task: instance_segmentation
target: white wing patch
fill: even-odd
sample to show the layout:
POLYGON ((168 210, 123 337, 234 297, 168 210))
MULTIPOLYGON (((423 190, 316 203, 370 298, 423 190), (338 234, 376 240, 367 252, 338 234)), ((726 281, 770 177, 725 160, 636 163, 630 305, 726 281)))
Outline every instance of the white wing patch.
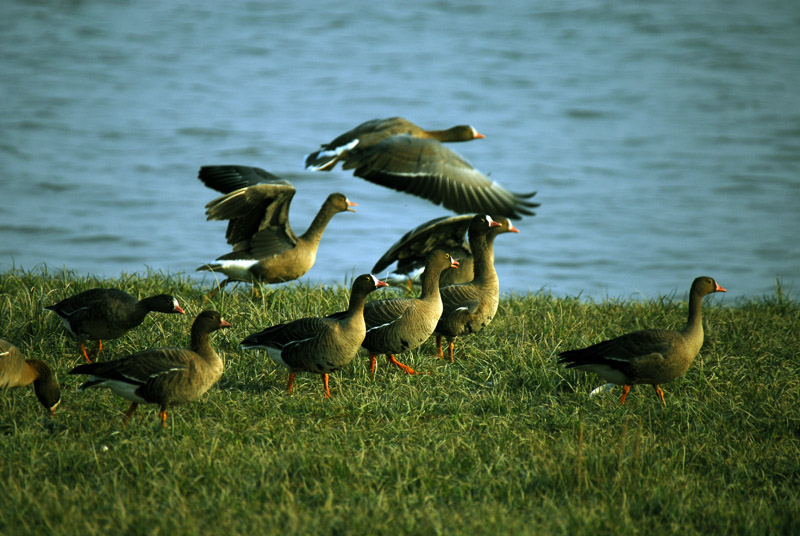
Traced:
POLYGON ((104 379, 93 376, 91 381, 102 380, 92 387, 105 387, 110 389, 115 394, 130 401, 140 403, 146 403, 146 400, 139 396, 135 392, 141 385, 118 380, 104 379))
POLYGON ((247 259, 245 260, 227 260, 219 262, 210 263, 206 265, 213 271, 221 272, 233 279, 241 279, 247 281, 249 281, 252 275, 249 271, 249 269, 260 261, 253 259, 247 259))
MULTIPOLYGON (((321 151, 317 154, 317 158, 320 159, 333 157, 334 158, 355 147, 360 142, 357 138, 349 143, 332 149, 321 151)), ((330 159, 320 166, 311 165, 306 167, 307 170, 316 171, 321 169, 330 164, 330 159)), ((309 154, 305 156, 308 158, 309 154)))
POLYGON ((597 388, 596 388, 590 392, 589 397, 593 397, 604 392, 609 391, 617 385, 613 383, 607 383, 597 388))

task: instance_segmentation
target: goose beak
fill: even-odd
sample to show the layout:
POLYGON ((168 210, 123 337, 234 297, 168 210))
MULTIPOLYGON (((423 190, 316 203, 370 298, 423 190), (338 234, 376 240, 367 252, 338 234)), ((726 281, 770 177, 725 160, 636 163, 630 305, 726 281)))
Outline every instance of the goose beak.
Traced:
POLYGON ((452 258, 450 268, 453 268, 458 269, 459 263, 457 260, 453 259, 452 258))
POLYGON ((509 226, 508 231, 511 232, 518 233, 520 232, 519 229, 514 227, 510 220, 509 221, 509 226))
POLYGON ((357 203, 351 202, 348 198, 347 202, 348 208, 345 210, 352 212, 356 212, 356 211, 349 207, 353 207, 358 206, 357 203))
POLYGON ((725 288, 721 287, 718 283, 716 283, 716 287, 714 291, 715 292, 727 292, 725 288))
POLYGON ((223 319, 220 319, 221 325, 220 323, 220 328, 227 328, 231 327, 231 324, 223 319))
POLYGON ((386 287, 390 286, 389 284, 383 281, 379 280, 377 280, 376 283, 376 288, 386 287))
POLYGON ((185 314, 185 310, 180 307, 180 306, 176 304, 174 307, 173 311, 174 313, 185 314))

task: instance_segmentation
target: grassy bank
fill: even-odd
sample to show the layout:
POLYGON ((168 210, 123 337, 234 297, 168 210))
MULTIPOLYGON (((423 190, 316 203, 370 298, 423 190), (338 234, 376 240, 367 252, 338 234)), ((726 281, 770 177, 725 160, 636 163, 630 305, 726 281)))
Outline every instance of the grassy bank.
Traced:
POLYGON ((602 383, 596 376, 562 369, 555 361, 557 352, 638 328, 679 326, 685 322, 686 302, 675 297, 640 303, 614 300, 599 303, 540 295, 506 297, 488 331, 457 343, 455 364, 433 359, 433 343, 400 358, 426 375, 408 377, 382 360, 373 380, 363 356, 331 378, 332 399, 324 400, 318 376, 299 375, 292 397, 284 391, 287 374, 262 353, 243 353, 237 343, 252 331, 293 318, 341 310, 346 304, 347 290, 296 285, 269 290, 259 299, 245 291, 223 292, 210 304, 203 304, 204 289, 185 277, 158 274, 101 281, 69 276, 14 271, 0 275, 0 336, 17 344, 29 358, 43 358, 52 365, 63 390, 63 402, 54 419, 44 418, 31 388, 0 391, 0 534, 141 534, 246 533, 391 534, 674 533, 798 533, 800 521, 800 306, 781 294, 722 307, 708 299, 705 306, 706 344, 687 375, 664 386, 667 408, 658 403, 650 386, 634 386, 625 406, 618 405, 619 390, 589 399, 588 392, 602 383), (172 292, 188 312, 186 316, 151 314, 142 326, 121 339, 106 342, 101 359, 110 359, 150 346, 187 346, 190 321, 203 308, 217 308, 234 327, 213 335, 213 343, 227 361, 223 379, 198 402, 171 410, 166 431, 157 424, 155 406, 141 406, 127 430, 120 423, 128 403, 105 390, 75 391, 81 380, 65 373, 83 360, 55 316, 41 307, 93 286, 116 286, 139 296, 172 292))

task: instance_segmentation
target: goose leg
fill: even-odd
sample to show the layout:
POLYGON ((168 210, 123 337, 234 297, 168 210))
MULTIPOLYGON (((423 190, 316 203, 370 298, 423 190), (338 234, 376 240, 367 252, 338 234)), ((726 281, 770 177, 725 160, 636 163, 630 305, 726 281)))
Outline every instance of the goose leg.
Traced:
POLYGON ((213 289, 207 294, 204 297, 204 302, 210 301, 220 291, 230 282, 230 279, 224 279, 219 285, 213 289))
POLYGON ((138 406, 138 403, 134 402, 132 402, 128 410, 125 415, 123 421, 123 425, 127 427, 129 423, 132 416, 134 412, 138 406))
POLYGON ((455 339, 450 339, 449 342, 448 346, 449 352, 449 356, 451 363, 454 362, 454 345, 455 339))
POLYGON ((329 375, 327 374, 323 374, 322 379, 323 377, 323 381, 325 393, 325 398, 331 398, 330 392, 329 389, 329 375))
POLYGON ((409 374, 419 374, 410 367, 400 362, 391 354, 387 354, 387 358, 389 362, 393 364, 405 372, 409 374))
POLYGON ((87 353, 85 345, 82 341, 80 344, 80 349, 83 355, 87 362, 87 363, 91 363, 92 362, 87 353))
POLYGON ((442 345, 442 341, 443 337, 440 335, 436 335, 436 340, 437 352, 434 357, 442 358, 443 360, 444 356, 442 345))
POLYGON ((657 395, 660 399, 664 407, 666 406, 664 398, 664 394, 659 385, 653 385, 657 395))
POLYGON ((167 417, 166 408, 161 408, 159 411, 158 415, 161 421, 162 427, 166 428, 167 426, 167 417))
POLYGON ((94 357, 96 360, 99 356, 103 349, 103 347, 102 340, 98 339, 98 345, 94 353, 94 357))
POLYGON ((290 372, 289 377, 287 388, 288 393, 291 394, 296 373, 292 372, 290 372))
POLYGON ((376 355, 370 355, 370 371, 373 376, 374 377, 376 369, 377 357, 376 355))
POLYGON ((630 385, 626 384, 624 385, 623 386, 623 392, 620 400, 620 404, 624 404, 631 387, 630 385))

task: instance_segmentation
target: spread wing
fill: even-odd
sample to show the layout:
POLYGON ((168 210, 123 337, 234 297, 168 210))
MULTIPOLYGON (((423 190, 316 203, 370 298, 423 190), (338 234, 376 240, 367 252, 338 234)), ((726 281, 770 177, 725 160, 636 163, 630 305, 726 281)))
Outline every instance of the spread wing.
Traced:
POLYGON ((422 268, 429 253, 435 249, 442 249, 449 252, 457 258, 462 257, 463 253, 472 254, 465 237, 472 215, 460 215, 456 216, 435 218, 408 231, 384 253, 372 269, 373 274, 381 272, 397 260, 397 271, 401 273, 408 273, 418 268, 422 268))
POLYGON ((540 205, 527 200, 536 193, 522 194, 510 192, 473 167, 464 159, 452 150, 435 140, 404 135, 396 135, 359 150, 358 146, 345 157, 342 169, 355 169, 354 174, 371 182, 424 198, 458 213, 490 213, 514 218, 534 214, 531 209, 540 205))
POLYGON ((233 252, 223 256, 219 259, 256 259, 265 258, 295 247, 298 238, 291 229, 288 218, 289 207, 296 190, 288 181, 280 179, 273 182, 262 183, 240 188, 210 202, 206 207, 207 220, 229 220, 226 238, 229 244, 233 245, 233 252))
POLYGON ((258 167, 243 166, 237 165, 215 165, 213 166, 202 166, 198 173, 198 178, 208 187, 224 194, 246 187, 266 183, 277 183, 281 182, 289 184, 287 181, 258 167))

